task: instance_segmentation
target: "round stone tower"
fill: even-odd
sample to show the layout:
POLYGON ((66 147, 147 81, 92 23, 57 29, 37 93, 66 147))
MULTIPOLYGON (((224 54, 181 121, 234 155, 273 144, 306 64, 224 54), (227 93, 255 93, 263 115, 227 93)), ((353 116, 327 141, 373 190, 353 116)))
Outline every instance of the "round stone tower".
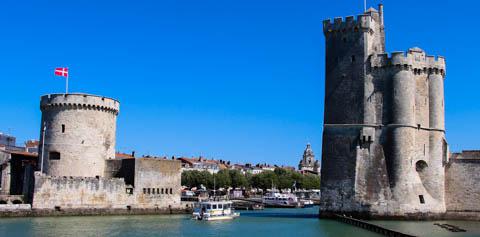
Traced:
POLYGON ((113 99, 99 96, 84 94, 52 94, 42 96, 40 106, 42 113, 42 122, 40 135, 39 154, 40 159, 43 159, 43 172, 51 176, 104 177, 105 159, 113 159, 115 155, 116 127, 116 120, 119 110, 119 102, 113 99))

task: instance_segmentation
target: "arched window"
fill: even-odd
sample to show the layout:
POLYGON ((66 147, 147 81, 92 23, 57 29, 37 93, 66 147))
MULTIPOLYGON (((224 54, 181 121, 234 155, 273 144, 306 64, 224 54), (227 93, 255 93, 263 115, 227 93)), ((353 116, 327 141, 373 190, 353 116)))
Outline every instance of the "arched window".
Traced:
POLYGON ((428 165, 424 160, 420 160, 416 162, 416 171, 419 172, 423 172, 428 166, 428 165))

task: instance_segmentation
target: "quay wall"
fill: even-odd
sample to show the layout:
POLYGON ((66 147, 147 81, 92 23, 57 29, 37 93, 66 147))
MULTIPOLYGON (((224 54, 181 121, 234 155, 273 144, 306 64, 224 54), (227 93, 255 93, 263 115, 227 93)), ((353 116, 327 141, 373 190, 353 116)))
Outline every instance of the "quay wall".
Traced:
POLYGON ((140 209, 134 208, 130 209, 107 209, 103 208, 97 209, 64 209, 60 210, 44 209, 36 209, 24 208, 20 209, 16 208, 18 209, 2 210, 0 212, 0 218, 13 217, 37 217, 60 216, 98 216, 121 215, 158 215, 181 214, 191 214, 191 209, 187 208, 177 209, 173 208, 155 209, 140 209))
POLYGON ((73 177, 56 177, 48 176, 35 172, 35 183, 32 208, 37 209, 65 209, 114 208, 121 209, 133 204, 134 201, 133 196, 126 193, 126 186, 124 180, 120 178, 111 178, 73 177))

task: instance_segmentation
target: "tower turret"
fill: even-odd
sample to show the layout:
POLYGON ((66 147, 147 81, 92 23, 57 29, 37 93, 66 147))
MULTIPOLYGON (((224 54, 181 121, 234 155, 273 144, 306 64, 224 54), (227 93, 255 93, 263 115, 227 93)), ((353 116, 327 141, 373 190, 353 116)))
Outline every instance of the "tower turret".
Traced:
POLYGON ((43 170, 47 175, 54 176, 76 176, 87 177, 104 176, 105 162, 106 159, 113 159, 115 156, 116 119, 119 111, 119 102, 113 99, 99 96, 83 94, 49 94, 41 97, 40 107, 42 112, 42 128, 40 136, 41 141, 39 147, 45 149, 40 149, 39 157, 43 157, 43 170), (42 139, 45 132, 45 140, 42 139))

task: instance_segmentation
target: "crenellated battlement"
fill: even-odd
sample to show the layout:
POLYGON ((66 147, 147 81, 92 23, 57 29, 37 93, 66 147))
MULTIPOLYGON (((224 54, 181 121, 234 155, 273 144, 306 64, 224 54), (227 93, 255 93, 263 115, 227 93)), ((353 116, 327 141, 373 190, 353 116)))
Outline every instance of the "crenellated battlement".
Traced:
POLYGON ((338 17, 334 18, 333 22, 329 19, 323 21, 323 30, 326 37, 331 34, 351 32, 373 32, 377 30, 379 26, 383 27, 383 5, 379 3, 379 11, 373 8, 368 9, 364 14, 360 14, 356 16, 348 16, 343 19, 342 17, 338 17))
POLYGON ((444 75, 446 70, 446 65, 445 58, 441 56, 434 56, 426 55, 424 51, 419 48, 412 48, 407 51, 400 51, 392 52, 390 56, 386 53, 382 54, 373 55, 370 60, 372 69, 376 70, 376 69, 388 67, 397 67, 406 70, 413 70, 416 74, 427 73, 438 73, 444 75))
POLYGON ((372 15, 362 14, 356 17, 352 16, 348 16, 344 19, 341 17, 334 18, 333 22, 329 19, 323 21, 323 30, 325 35, 329 35, 331 33, 358 31, 367 31, 373 27, 372 15))
POLYGON ((42 111, 45 110, 58 107, 65 107, 68 109, 76 109, 95 110, 109 112, 118 115, 119 111, 119 102, 114 99, 94 95, 84 94, 49 94, 41 97, 40 107, 42 111))

